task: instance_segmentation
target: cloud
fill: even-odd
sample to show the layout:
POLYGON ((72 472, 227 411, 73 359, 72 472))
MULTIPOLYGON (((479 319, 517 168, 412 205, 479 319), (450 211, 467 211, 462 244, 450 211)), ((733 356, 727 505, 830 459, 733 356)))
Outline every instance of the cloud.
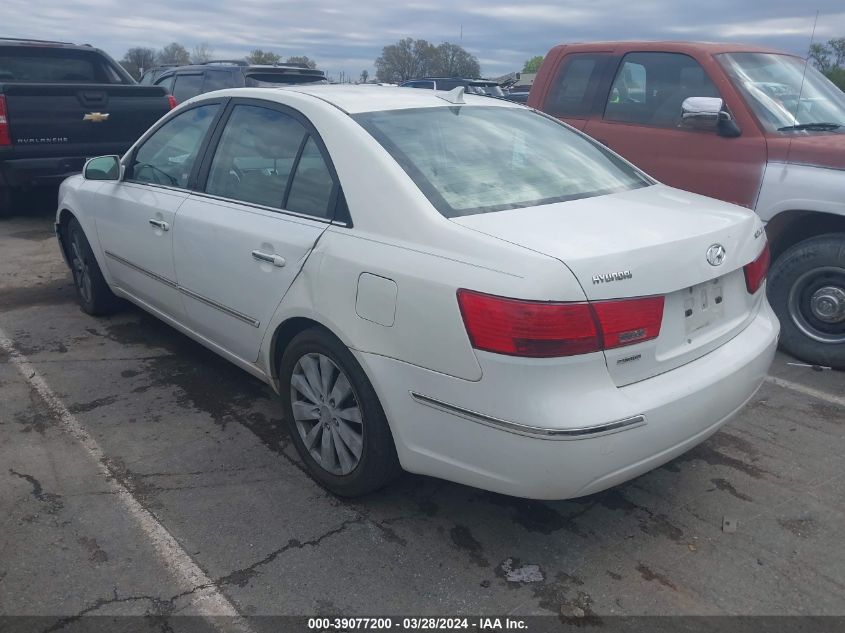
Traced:
POLYGON ((793 0, 769 0, 765 3, 744 3, 733 0, 709 0, 703 13, 701 2, 670 0, 592 0, 588 3, 498 0, 416 0, 403 4, 394 0, 365 0, 355 3, 327 0, 294 1, 286 0, 146 0, 129 4, 115 0, 39 0, 35 9, 31 0, 4 0, 4 35, 92 43, 120 59, 128 47, 143 46, 158 48, 176 40, 190 49, 200 42, 208 42, 222 58, 242 57, 255 48, 270 49, 284 56, 306 55, 318 61, 319 67, 335 75, 341 71, 355 77, 365 68, 373 74, 373 63, 383 46, 405 37, 424 38, 436 43, 449 41, 462 44, 482 60, 482 71, 491 77, 521 68, 523 62, 561 42, 627 39, 677 39, 740 40, 806 53, 816 7, 821 13, 817 30, 817 41, 845 35, 845 17, 840 0, 818 0, 811 11, 793 0))

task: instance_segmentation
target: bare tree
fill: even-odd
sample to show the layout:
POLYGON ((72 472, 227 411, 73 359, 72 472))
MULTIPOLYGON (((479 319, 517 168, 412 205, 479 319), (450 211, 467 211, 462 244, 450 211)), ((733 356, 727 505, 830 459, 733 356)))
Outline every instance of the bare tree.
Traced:
POLYGON ((184 46, 176 42, 172 42, 160 50, 155 57, 158 64, 171 64, 186 65, 190 63, 190 55, 184 46))
POLYGON ((254 65, 273 65, 278 63, 282 60, 280 56, 270 51, 265 51, 261 49, 254 49, 246 58, 247 62, 254 65))
POLYGON ((143 71, 154 66, 156 54, 154 48, 134 47, 126 51, 120 64, 137 80, 143 72, 143 71))
POLYGON ((365 69, 361 72, 360 77, 360 83, 367 83, 367 82, 369 78, 369 74, 368 70, 365 69))
POLYGON ((195 64, 201 64, 213 60, 214 48, 207 43, 203 42, 196 45, 191 53, 191 62, 195 64))
POLYGON ((287 58, 286 63, 291 64, 295 64, 303 66, 310 69, 317 69, 317 62, 313 60, 306 56, 292 56, 287 58))

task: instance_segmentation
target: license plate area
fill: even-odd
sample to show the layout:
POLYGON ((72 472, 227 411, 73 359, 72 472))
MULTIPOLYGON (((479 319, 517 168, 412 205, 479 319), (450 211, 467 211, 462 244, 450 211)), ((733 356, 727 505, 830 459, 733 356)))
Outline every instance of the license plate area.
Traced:
POLYGON ((725 313, 725 297, 721 277, 716 279, 688 288, 684 295, 683 304, 685 329, 687 336, 692 335, 708 328, 722 319, 725 313))

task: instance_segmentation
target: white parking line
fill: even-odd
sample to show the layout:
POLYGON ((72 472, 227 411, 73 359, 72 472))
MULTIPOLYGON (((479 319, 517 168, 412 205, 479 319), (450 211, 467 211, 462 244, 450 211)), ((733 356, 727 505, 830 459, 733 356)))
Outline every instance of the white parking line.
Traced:
POLYGON ((838 406, 845 407, 845 397, 839 396, 822 391, 794 382, 772 376, 767 376, 766 381, 778 386, 798 392, 803 394, 838 406))
POLYGON ((55 415, 62 429, 78 441, 91 457, 115 494, 149 540, 156 553, 177 582, 189 588, 199 588, 192 595, 191 605, 196 607, 198 612, 222 630, 243 633, 252 633, 252 629, 230 601, 219 591, 210 577, 202 570, 168 530, 147 510, 142 506, 129 489, 120 483, 115 473, 109 468, 106 456, 100 446, 63 404, 40 374, 24 355, 20 354, 5 333, 0 328, 0 349, 8 354, 12 363, 55 415))

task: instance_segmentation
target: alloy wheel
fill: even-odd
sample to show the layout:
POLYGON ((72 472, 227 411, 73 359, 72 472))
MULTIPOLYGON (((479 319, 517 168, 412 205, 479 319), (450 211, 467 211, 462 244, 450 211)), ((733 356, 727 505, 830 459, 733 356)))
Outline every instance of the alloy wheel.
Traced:
POLYGON ((71 243, 72 253, 72 267, 74 280, 82 298, 85 303, 91 303, 93 295, 93 288, 90 267, 84 256, 85 250, 78 233, 74 233, 71 243))
POLYGON ((290 384, 292 410, 297 429, 306 449, 318 465, 331 474, 343 476, 350 474, 358 465, 362 457, 364 426, 360 405, 347 376, 328 356, 318 353, 309 353, 301 357, 295 364, 290 384))

